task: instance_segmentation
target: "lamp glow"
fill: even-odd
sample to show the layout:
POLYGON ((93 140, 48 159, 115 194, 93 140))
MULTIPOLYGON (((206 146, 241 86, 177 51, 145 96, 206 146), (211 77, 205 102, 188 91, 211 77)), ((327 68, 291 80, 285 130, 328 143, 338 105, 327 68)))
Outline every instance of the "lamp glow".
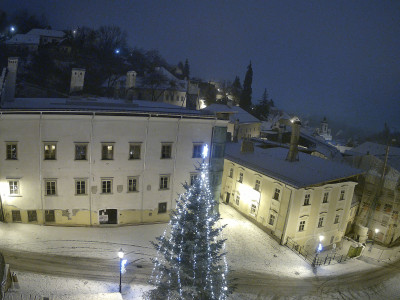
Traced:
POLYGON ((379 229, 376 228, 375 230, 375 234, 378 234, 379 233, 379 229))
POLYGON ((10 29, 11 32, 15 32, 16 29, 15 26, 11 26, 10 29))
POLYGON ((209 149, 207 144, 205 144, 203 148, 202 154, 202 158, 205 159, 208 155, 208 151, 209 149))
POLYGON ((320 235, 319 238, 319 239, 321 243, 324 239, 324 236, 320 235))
POLYGON ((122 249, 122 247, 118 252, 118 256, 121 260, 124 256, 124 253, 122 249))

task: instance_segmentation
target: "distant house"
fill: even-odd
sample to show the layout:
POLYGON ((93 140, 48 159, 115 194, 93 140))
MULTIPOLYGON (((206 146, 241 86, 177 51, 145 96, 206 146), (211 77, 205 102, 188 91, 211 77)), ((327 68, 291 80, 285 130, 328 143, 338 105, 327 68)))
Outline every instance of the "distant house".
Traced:
POLYGON ((327 247, 341 240, 346 231, 351 225, 351 219, 357 209, 352 204, 354 188, 357 183, 357 176, 363 172, 343 164, 300 153, 298 161, 287 161, 288 149, 279 147, 267 148, 258 143, 252 144, 248 140, 242 143, 230 143, 226 145, 224 169, 222 181, 221 197, 224 202, 232 206, 260 226, 283 244, 290 238, 308 251, 314 252, 319 241, 319 236, 324 236, 323 246, 327 247))
POLYGON ((63 31, 48 29, 32 29, 25 35, 35 36, 39 36, 40 38, 40 45, 44 45, 52 43, 54 44, 59 42, 64 38, 65 34, 63 31))
POLYGON ((356 194, 360 201, 360 207, 356 219, 356 224, 355 231, 356 237, 363 241, 368 237, 376 240, 387 246, 394 245, 400 242, 400 222, 399 218, 400 204, 400 148, 393 147, 389 147, 386 164, 386 145, 379 144, 370 142, 366 142, 345 153, 346 155, 345 159, 350 165, 365 171, 363 178, 356 190, 356 194), (374 230, 378 230, 377 234, 374 230))
POLYGON ((326 117, 324 117, 324 118, 321 122, 321 126, 318 128, 316 128, 316 134, 320 136, 326 141, 332 141, 331 129, 328 127, 328 123, 326 117))
POLYGON ((217 118, 222 119, 229 120, 227 132, 231 135, 231 140, 239 140, 244 138, 255 137, 259 137, 260 135, 261 121, 240 107, 221 104, 212 104, 202 110, 213 112, 217 118))

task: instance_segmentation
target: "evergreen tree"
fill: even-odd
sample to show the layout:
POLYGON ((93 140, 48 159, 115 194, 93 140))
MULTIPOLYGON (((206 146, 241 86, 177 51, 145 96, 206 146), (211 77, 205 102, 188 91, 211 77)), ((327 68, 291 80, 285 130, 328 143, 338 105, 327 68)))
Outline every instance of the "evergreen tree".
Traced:
POLYGON ((235 104, 239 104, 240 98, 240 96, 242 92, 242 88, 239 77, 237 76, 236 76, 234 81, 232 85, 232 94, 233 100, 235 104))
POLYGON ((186 59, 183 70, 183 75, 185 79, 185 76, 188 80, 190 77, 190 69, 188 61, 188 59, 186 59))
POLYGON ((254 110, 253 112, 256 117, 262 120, 266 120, 269 114, 270 110, 270 109, 273 105, 273 99, 269 100, 267 89, 265 89, 263 93, 261 100, 260 98, 259 104, 255 105, 254 110))
POLYGON ((213 199, 209 184, 209 176, 208 165, 203 160, 200 169, 200 175, 191 186, 184 184, 186 192, 178 197, 176 210, 171 212, 170 228, 161 236, 157 238, 158 243, 153 243, 158 253, 157 257, 154 261, 154 267, 151 282, 157 287, 147 295, 152 299, 226 299, 229 292, 227 285, 227 265, 223 251, 225 240, 220 238, 223 227, 217 226, 221 216, 216 211, 218 203, 213 199))
POLYGON ((241 95, 239 104, 241 108, 242 108, 248 111, 250 110, 252 103, 252 80, 253 74, 251 62, 250 62, 249 66, 248 66, 243 85, 243 89, 241 95))

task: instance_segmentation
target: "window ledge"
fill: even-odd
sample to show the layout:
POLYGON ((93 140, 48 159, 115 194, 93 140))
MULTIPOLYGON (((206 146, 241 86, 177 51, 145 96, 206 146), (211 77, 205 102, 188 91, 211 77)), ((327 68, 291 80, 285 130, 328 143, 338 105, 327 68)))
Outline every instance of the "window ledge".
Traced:
POLYGON ((75 196, 88 196, 87 192, 86 194, 75 194, 75 196))
POLYGON ((10 197, 22 197, 22 195, 20 194, 17 195, 13 194, 11 195, 7 195, 10 197))
POLYGON ((114 193, 100 193, 100 195, 112 195, 114 193))
POLYGON ((127 193, 139 193, 139 190, 135 190, 137 191, 127 191, 127 193))
POLYGON ((169 188, 165 188, 163 189, 159 189, 159 191, 165 191, 169 190, 169 188))

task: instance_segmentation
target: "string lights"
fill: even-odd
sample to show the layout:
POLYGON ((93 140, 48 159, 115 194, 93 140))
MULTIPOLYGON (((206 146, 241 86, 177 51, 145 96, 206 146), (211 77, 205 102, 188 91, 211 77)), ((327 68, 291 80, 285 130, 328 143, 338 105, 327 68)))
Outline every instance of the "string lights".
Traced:
POLYGON ((150 292, 150 299, 208 299, 225 300, 229 290, 227 280, 228 267, 225 252, 225 240, 222 236, 222 231, 224 227, 219 224, 220 216, 217 210, 218 202, 213 198, 209 182, 209 167, 206 161, 208 153, 208 145, 203 148, 203 161, 199 168, 200 174, 191 186, 184 184, 185 192, 178 197, 176 209, 172 211, 169 225, 162 235, 153 244, 157 250, 157 257, 153 260, 154 266, 150 282, 155 285, 155 289, 150 292))

